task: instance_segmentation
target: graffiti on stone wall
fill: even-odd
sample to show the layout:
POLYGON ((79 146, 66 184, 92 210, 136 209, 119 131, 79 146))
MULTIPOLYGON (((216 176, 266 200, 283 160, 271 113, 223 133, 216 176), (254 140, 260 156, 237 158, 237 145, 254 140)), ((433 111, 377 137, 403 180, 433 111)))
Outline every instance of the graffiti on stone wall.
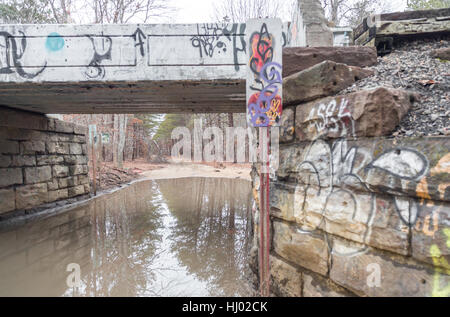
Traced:
MULTIPOLYGON (((433 278, 433 284, 432 297, 448 297, 450 294, 450 284, 444 285, 446 286, 441 286, 441 275, 450 275, 450 265, 446 259, 442 257, 442 253, 438 245, 435 244, 430 247, 430 254, 432 258, 435 268, 435 272, 433 278)), ((450 249, 450 228, 444 228, 443 233, 447 236, 446 247, 450 249)))
POLYGON ((352 117, 351 113, 348 108, 348 101, 343 98, 339 106, 334 98, 328 105, 322 103, 312 108, 307 120, 309 121, 309 125, 308 130, 315 129, 315 134, 320 135, 328 133, 332 133, 341 137, 344 136, 354 136, 355 132, 355 122, 352 117), (317 120, 313 119, 317 118, 317 120))
POLYGON ((279 63, 273 62, 274 50, 274 43, 275 39, 273 35, 269 33, 267 25, 263 23, 259 32, 255 32, 251 35, 249 45, 249 67, 254 76, 254 82, 250 84, 250 89, 257 92, 250 96, 248 103, 248 114, 251 122, 254 127, 264 127, 277 125, 281 119, 282 107, 282 99, 280 94, 282 83, 282 67, 279 63))
MULTIPOLYGON (((300 219, 307 219, 305 212, 305 206, 307 198, 314 197, 314 202, 309 201, 309 206, 313 206, 320 217, 315 219, 311 218, 307 221, 314 229, 324 224, 325 218, 334 221, 340 221, 345 218, 350 222, 356 221, 365 225, 365 232, 363 241, 358 241, 365 243, 370 234, 370 226, 376 210, 383 210, 388 208, 386 199, 378 199, 378 192, 383 191, 379 186, 375 191, 370 183, 377 178, 381 182, 386 179, 393 184, 399 184, 400 188, 392 189, 386 184, 386 194, 398 194, 389 196, 401 221, 403 226, 411 228, 416 224, 418 214, 427 206, 426 201, 402 195, 411 183, 418 183, 420 188, 421 181, 430 169, 428 160, 423 154, 413 148, 397 147, 386 151, 374 157, 371 152, 363 147, 355 146, 349 147, 347 140, 341 139, 329 143, 320 139, 311 143, 297 169, 297 175, 299 184, 298 189, 304 193, 302 201, 295 202, 301 204, 303 208, 296 208, 296 217, 300 219)), ((428 222, 423 226, 430 230, 430 218, 426 218, 428 222)), ((435 213, 431 219, 436 227, 437 220, 435 213)))

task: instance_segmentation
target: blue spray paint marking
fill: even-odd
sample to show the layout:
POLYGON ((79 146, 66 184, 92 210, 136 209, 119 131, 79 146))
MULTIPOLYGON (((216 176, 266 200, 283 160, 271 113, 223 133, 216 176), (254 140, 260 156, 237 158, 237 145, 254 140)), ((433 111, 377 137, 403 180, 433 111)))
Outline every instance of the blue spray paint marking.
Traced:
POLYGON ((58 33, 54 32, 48 35, 45 45, 48 50, 55 52, 60 50, 63 49, 65 41, 64 40, 58 33))

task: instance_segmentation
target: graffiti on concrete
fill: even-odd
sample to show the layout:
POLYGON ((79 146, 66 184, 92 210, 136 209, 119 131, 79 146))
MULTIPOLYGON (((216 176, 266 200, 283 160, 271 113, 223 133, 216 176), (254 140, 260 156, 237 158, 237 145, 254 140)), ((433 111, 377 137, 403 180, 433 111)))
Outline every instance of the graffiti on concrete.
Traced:
POLYGON ((233 60, 236 72, 240 69, 239 62, 239 53, 245 54, 246 48, 246 42, 244 37, 246 26, 245 24, 220 24, 216 23, 208 24, 197 24, 197 34, 191 38, 192 46, 199 49, 199 55, 202 59, 204 56, 212 58, 216 54, 226 53, 228 49, 228 45, 232 46, 233 54, 233 60))
POLYGON ((249 67, 254 76, 254 80, 250 85, 250 91, 258 91, 251 95, 248 101, 248 114, 251 122, 254 127, 263 127, 274 126, 278 124, 281 118, 282 108, 282 99, 280 94, 282 85, 282 66, 278 63, 273 61, 274 53, 274 43, 275 39, 273 34, 270 34, 266 23, 263 23, 260 30, 254 33, 250 36, 249 47, 249 67))
POLYGON ((43 72, 46 68, 46 64, 39 70, 34 73, 25 72, 24 67, 20 61, 26 49, 27 45, 27 40, 25 35, 23 32, 19 31, 21 35, 20 39, 16 37, 7 32, 0 32, 0 59, 1 63, 0 74, 11 74, 15 72, 21 77, 27 79, 31 79, 37 76, 43 72))
POLYGON ((64 46, 65 43, 64 38, 57 33, 55 32, 53 32, 48 35, 45 45, 48 50, 52 52, 56 52, 62 50, 64 46))
POLYGON ((111 51, 113 43, 111 37, 108 36, 96 37, 87 36, 91 41, 94 54, 93 57, 86 70, 86 76, 92 79, 102 79, 105 75, 105 69, 102 63, 105 60, 111 60, 111 51))
POLYGON ((144 54, 144 48, 145 42, 143 41, 147 38, 146 37, 143 31, 139 28, 137 28, 135 32, 134 32, 132 36, 136 44, 135 43, 135 47, 139 47, 140 54, 143 58, 144 54))
POLYGON ((200 58, 204 55, 209 57, 213 57, 215 52, 219 55, 222 51, 224 54, 227 50, 227 46, 224 40, 224 30, 225 26, 217 24, 206 24, 201 25, 197 24, 197 34, 191 38, 193 48, 194 47, 199 48, 200 58))

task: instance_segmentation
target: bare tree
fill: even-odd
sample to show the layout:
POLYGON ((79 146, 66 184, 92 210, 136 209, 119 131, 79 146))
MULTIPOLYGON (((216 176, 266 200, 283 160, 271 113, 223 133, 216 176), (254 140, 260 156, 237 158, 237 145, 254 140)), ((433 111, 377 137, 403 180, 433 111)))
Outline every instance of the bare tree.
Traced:
POLYGON ((386 0, 321 0, 322 6, 324 8, 326 16, 331 23, 335 26, 346 24, 355 27, 363 20, 363 18, 371 14, 385 12, 390 10, 391 1, 386 0))
POLYGON ((165 16, 174 10, 168 3, 166 0, 85 0, 87 8, 89 8, 93 13, 94 19, 94 23, 129 23, 133 20, 138 20, 143 23, 148 22, 153 17, 158 17, 165 16))
POLYGON ((286 4, 291 1, 269 0, 217 0, 214 5, 214 16, 217 21, 231 22, 235 23, 244 22, 249 19, 253 18, 282 17, 286 4))

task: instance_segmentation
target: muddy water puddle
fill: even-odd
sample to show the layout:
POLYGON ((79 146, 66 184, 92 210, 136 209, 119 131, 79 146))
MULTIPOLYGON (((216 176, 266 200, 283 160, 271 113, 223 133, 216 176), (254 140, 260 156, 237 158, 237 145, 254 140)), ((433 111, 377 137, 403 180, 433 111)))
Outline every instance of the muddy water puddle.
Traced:
POLYGON ((248 257, 251 233, 251 208, 252 204, 251 185, 249 181, 233 179, 186 178, 179 179, 138 182, 116 192, 99 197, 71 210, 27 224, 17 229, 0 232, 0 296, 254 296, 249 280, 248 257))

